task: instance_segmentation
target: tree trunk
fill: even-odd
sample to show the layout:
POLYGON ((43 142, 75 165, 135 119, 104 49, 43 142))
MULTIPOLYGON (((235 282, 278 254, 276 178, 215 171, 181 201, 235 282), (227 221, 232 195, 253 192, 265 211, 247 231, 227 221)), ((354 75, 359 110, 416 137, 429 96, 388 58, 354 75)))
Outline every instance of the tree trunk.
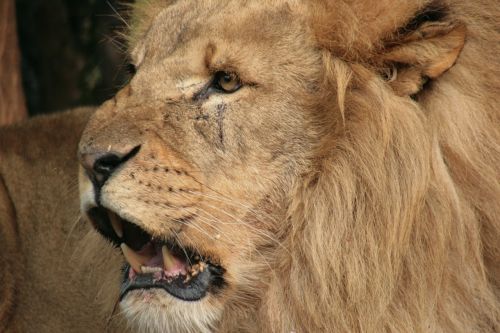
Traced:
POLYGON ((23 119, 27 117, 27 113, 22 85, 21 66, 20 55, 17 37, 17 30, 14 0, 0 0, 0 125, 6 125, 23 119))

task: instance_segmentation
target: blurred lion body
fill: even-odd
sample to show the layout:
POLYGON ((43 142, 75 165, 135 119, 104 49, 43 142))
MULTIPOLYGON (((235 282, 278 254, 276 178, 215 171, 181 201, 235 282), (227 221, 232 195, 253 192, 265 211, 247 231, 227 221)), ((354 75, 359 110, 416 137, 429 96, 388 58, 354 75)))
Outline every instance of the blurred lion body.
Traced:
POLYGON ((114 303, 113 293, 109 293, 102 281, 117 279, 120 273, 106 266, 112 264, 117 265, 119 261, 105 242, 99 240, 86 224, 79 221, 79 215, 76 153, 78 140, 92 109, 82 109, 55 115, 41 117, 0 129, 0 245, 2 243, 0 281, 0 332, 104 332, 114 303), (92 258, 90 262, 81 261, 86 254, 92 258), (91 251, 85 246, 92 242, 91 251), (98 253, 106 253, 106 257, 100 257, 98 253))
MULTIPOLYGON (((260 266, 273 265, 266 279, 248 277, 253 284, 233 299, 228 296, 213 326, 220 332, 496 332, 500 330, 499 295, 500 275, 500 117, 498 105, 499 77, 499 32, 494 26, 500 10, 494 1, 443 1, 452 20, 463 23, 467 30, 465 46, 459 43, 463 28, 447 29, 444 49, 457 41, 452 62, 434 64, 427 58, 419 59, 414 52, 428 49, 417 43, 411 54, 392 48, 386 53, 386 41, 407 33, 400 29, 429 1, 360 1, 355 3, 311 1, 319 7, 304 9, 292 0, 289 6, 307 18, 322 53, 325 68, 318 90, 323 91, 318 107, 327 114, 318 121, 324 132, 314 150, 314 156, 290 189, 283 224, 276 227, 284 245, 274 249, 268 262, 257 256, 260 266), (378 72, 386 69, 394 70, 387 80, 379 79, 378 72), (386 65, 401 59, 410 66, 391 67, 386 65), (422 80, 437 78, 429 90, 422 80), (376 19, 383 12, 385 20, 376 19)), ((25 187, 23 176, 37 181, 44 194, 41 200, 58 206, 65 196, 51 198, 53 182, 28 171, 14 178, 13 171, 34 164, 52 171, 40 153, 23 162, 17 159, 25 153, 21 150, 0 162, 0 172, 15 208, 6 206, 0 212, 11 220, 20 207, 30 214, 33 190, 14 198, 13 194, 25 187)), ((117 254, 110 249, 102 255, 103 241, 91 238, 86 261, 89 265, 99 255, 102 264, 94 286, 80 280, 85 289, 69 283, 58 291, 78 294, 82 299, 81 310, 91 301, 87 292, 96 294, 95 285, 107 284, 101 300, 107 312, 117 297, 119 261, 117 254)), ((145 42, 144 34, 156 27, 155 17, 167 7, 167 1, 142 1, 136 6, 131 35, 131 45, 145 42)), ((10 235, 0 237, 12 240, 10 234, 18 234, 24 253, 31 253, 33 245, 49 238, 27 224, 36 218, 29 214, 26 224, 2 226, 10 235)), ((40 298, 40 281, 20 296, 19 310, 33 306, 31 317, 43 322, 43 299, 30 305, 30 298, 40 298)), ((76 181, 76 136, 70 157, 66 162, 72 173, 64 182, 76 181)), ((8 286, 23 266, 9 260, 6 264, 16 268, 0 274, 8 286)), ((57 218, 69 224, 78 214, 74 211, 60 211, 57 218)), ((60 309, 51 319, 62 325, 68 314, 60 309)), ((39 151, 50 144, 38 139, 33 142, 39 151)), ((105 316, 91 321, 101 331, 105 316)), ((54 259, 53 251, 44 250, 41 259, 54 259)), ((17 254, 16 243, 8 242, 10 251, 17 254)), ((58 288, 43 291, 48 298, 58 288)), ((12 143, 20 134, 6 135, 12 143)), ((13 300, 12 288, 3 289, 13 300)), ((12 322, 21 326, 14 311, 12 322)), ((51 172, 51 179, 61 179, 59 174, 51 172)), ((112 124, 116 121, 109 117, 101 120, 112 124)), ((115 99, 115 106, 129 96, 115 99)), ((142 327, 154 327, 154 323, 142 323, 142 327)), ((299 95, 297 101, 307 100, 307 96, 299 95)), ((80 318, 85 324, 88 317, 83 313, 80 318)), ((43 221, 51 222, 52 211, 43 221)), ((146 42, 160 45, 161 39, 146 42)), ((66 228, 60 235, 71 234, 66 228)), ((69 127, 83 128, 81 123, 69 127)), ((7 154, 2 146, 0 156, 7 154)), ((41 138, 50 134, 42 131, 41 138)))

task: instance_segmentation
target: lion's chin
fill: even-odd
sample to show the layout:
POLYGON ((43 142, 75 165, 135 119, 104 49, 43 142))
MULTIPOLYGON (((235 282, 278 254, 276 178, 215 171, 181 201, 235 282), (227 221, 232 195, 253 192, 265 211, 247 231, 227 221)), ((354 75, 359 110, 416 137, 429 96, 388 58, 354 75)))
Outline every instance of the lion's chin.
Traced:
POLYGON ((130 292, 123 298, 120 304, 122 312, 127 320, 135 331, 144 332, 174 332, 178 333, 187 332, 212 332, 215 324, 219 320, 221 311, 216 305, 206 299, 196 302, 188 302, 180 300, 161 289, 138 289, 130 292))

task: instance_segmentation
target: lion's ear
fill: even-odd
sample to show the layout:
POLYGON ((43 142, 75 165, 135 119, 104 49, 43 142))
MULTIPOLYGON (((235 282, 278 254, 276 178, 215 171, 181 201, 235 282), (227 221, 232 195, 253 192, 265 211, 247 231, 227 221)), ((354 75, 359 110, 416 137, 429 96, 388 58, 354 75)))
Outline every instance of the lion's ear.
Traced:
POLYGON ((453 66, 460 54, 465 42, 466 28, 461 23, 434 21, 422 23, 415 28, 414 22, 400 30, 394 39, 386 43, 380 59, 382 67, 388 70, 390 74, 387 78, 390 85, 399 96, 412 96, 420 92, 428 80, 436 79, 453 66))

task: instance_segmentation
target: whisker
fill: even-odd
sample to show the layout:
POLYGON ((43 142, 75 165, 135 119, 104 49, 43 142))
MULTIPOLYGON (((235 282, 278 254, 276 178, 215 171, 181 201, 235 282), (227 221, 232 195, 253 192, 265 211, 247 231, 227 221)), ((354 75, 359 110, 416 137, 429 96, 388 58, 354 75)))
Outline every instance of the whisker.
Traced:
POLYGON ((72 224, 68 233, 65 238, 66 238, 64 243, 62 252, 65 252, 67 246, 70 238, 72 235, 72 234, 76 228, 76 227, 81 221, 82 216, 80 213, 76 218, 74 222, 72 224))
MULTIPOLYGON (((235 216, 218 207, 211 205, 205 203, 205 205, 218 211, 234 220, 234 221, 238 223, 233 223, 237 225, 239 224, 247 227, 256 234, 260 235, 266 238, 280 247, 286 251, 289 252, 287 248, 277 239, 273 237, 267 233, 255 227, 248 223, 247 223, 235 216)), ((230 224, 232 223, 225 222, 225 225, 226 224, 230 224)))
MULTIPOLYGON (((276 277, 276 273, 269 261, 257 248, 251 246, 250 243, 250 239, 248 239, 248 243, 247 248, 251 249, 257 253, 264 261, 266 265, 276 277)), ((214 228, 222 234, 230 239, 230 235, 229 235, 225 233, 221 230, 217 228, 213 225, 208 223, 210 222, 214 222, 216 223, 220 222, 218 219, 214 220, 205 219, 201 220, 199 218, 203 217, 198 215, 198 217, 197 221, 207 224, 214 228)), ((204 211, 204 213, 207 213, 207 212, 204 211)), ((210 216, 211 214, 208 213, 210 216)), ((193 224, 193 222, 190 223, 193 224)))
POLYGON ((204 197, 221 202, 229 204, 237 208, 244 208, 249 211, 246 212, 248 213, 252 213, 255 218, 260 222, 264 223, 266 222, 259 218, 259 215, 264 215, 269 218, 272 222, 277 223, 275 224, 279 223, 276 219, 276 218, 266 212, 262 211, 258 211, 251 207, 243 204, 240 202, 232 200, 229 200, 222 198, 211 196, 201 192, 196 192, 196 196, 197 195, 201 197, 204 197))
POLYGON ((113 11, 121 22, 128 28, 130 29, 131 28, 127 21, 113 6, 108 0, 107 3, 109 6, 113 11))
POLYGON ((177 243, 184 253, 190 266, 192 265, 192 263, 189 256, 188 256, 187 252, 185 248, 180 241, 178 234, 175 230, 173 230, 174 236, 176 240, 177 243))
POLYGON ((109 42, 117 49, 122 53, 126 53, 127 51, 127 45, 121 42, 116 38, 105 36, 103 41, 109 42))
MULTIPOLYGON (((220 235, 224 237, 220 240, 229 244, 233 244, 234 245, 235 243, 231 241, 231 238, 229 234, 225 232, 216 225, 217 224, 222 222, 219 220, 214 216, 203 210, 202 210, 204 213, 212 216, 212 219, 210 219, 200 215, 197 215, 197 219, 193 222, 190 222, 189 226, 198 221, 208 226, 213 229, 220 235)), ((214 237, 211 239, 219 240, 221 239, 219 239, 214 237)))
MULTIPOLYGON (((233 199, 230 200, 223 197, 222 198, 215 196, 211 196, 207 194, 203 193, 197 193, 197 195, 222 202, 227 203, 234 206, 235 207, 240 208, 244 208, 255 214, 255 217, 258 217, 257 214, 261 214, 264 215, 269 218, 272 222, 277 223, 279 223, 278 222, 275 217, 264 211, 258 211, 251 207, 233 199)), ((262 222, 264 221, 260 220, 258 221, 262 222)))
MULTIPOLYGON (((198 226, 197 226, 191 222, 180 222, 184 225, 188 226, 192 226, 201 233, 207 236, 208 237, 213 240, 216 240, 216 238, 207 233, 207 232, 198 226)), ((190 212, 185 209, 187 208, 180 208, 188 212, 190 212)))
POLYGON ((119 307, 120 299, 118 298, 115 303, 112 311, 111 314, 108 319, 106 323, 106 328, 109 330, 112 319, 115 317, 114 314, 118 307, 119 307))
MULTIPOLYGON (((222 209, 219 207, 211 205, 205 202, 205 205, 218 211, 233 219, 235 223, 233 224, 241 224, 246 226, 252 230, 253 232, 266 238, 277 244, 280 247, 286 251, 289 252, 289 250, 277 239, 257 228, 235 216, 222 209)), ((254 214, 254 215, 260 222, 264 222, 258 216, 254 214)), ((219 222, 222 223, 227 224, 231 224, 233 223, 225 222, 219 222)), ((199 195, 204 196, 204 193, 199 195)), ((206 210, 205 213, 207 213, 206 210)))

